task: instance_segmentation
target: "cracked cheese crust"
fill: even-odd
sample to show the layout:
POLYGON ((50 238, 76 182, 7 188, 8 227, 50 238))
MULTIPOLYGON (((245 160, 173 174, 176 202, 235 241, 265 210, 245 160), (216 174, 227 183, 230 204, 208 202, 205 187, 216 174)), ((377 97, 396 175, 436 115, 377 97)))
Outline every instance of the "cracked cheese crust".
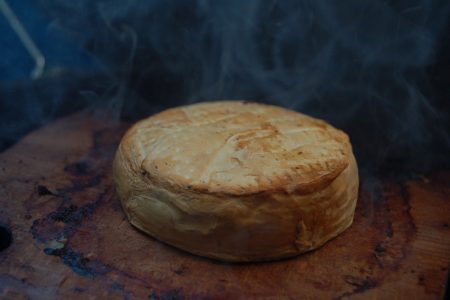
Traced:
POLYGON ((236 101, 223 101, 197 104, 170 109, 138 122, 126 133, 118 149, 114 162, 114 175, 118 193, 127 217, 133 225, 154 237, 169 244, 199 255, 226 261, 255 261, 270 260, 293 256, 317 248, 349 227, 352 222, 357 199, 358 181, 357 165, 347 135, 324 122, 302 114, 274 106, 236 101))

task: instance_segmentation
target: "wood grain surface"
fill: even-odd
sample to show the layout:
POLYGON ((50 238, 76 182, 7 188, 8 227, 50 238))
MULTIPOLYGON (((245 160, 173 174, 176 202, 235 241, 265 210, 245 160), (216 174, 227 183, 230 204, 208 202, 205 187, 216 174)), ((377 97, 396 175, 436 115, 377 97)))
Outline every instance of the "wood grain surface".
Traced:
POLYGON ((120 138, 128 126, 89 112, 84 112, 60 120, 30 134, 17 144, 0 155, 0 222, 2 243, 7 244, 7 234, 12 233, 12 244, 0 253, 0 299, 285 299, 442 299, 445 292, 450 260, 450 170, 438 172, 406 181, 393 178, 385 179, 363 176, 354 224, 345 232, 318 250, 291 259, 268 263, 228 264, 194 256, 166 245, 136 230, 127 222, 114 189, 111 174, 111 162, 120 138))

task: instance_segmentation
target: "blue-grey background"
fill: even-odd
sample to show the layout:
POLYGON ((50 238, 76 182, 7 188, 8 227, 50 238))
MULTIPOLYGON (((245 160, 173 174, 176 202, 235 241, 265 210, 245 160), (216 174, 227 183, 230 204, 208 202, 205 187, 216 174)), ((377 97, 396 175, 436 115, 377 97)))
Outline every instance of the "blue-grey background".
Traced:
POLYGON ((0 14, 0 113, 1 117, 0 146, 5 150, 31 129, 87 106, 94 106, 114 111, 121 119, 134 120, 175 105, 215 99, 247 99, 276 104, 307 113, 326 120, 349 133, 361 166, 369 171, 392 170, 420 170, 450 167, 450 112, 448 102, 450 94, 449 24, 450 2, 444 1, 411 0, 281 1, 236 1, 177 0, 171 1, 106 0, 90 1, 6 0, 17 15, 48 61, 42 78, 31 80, 29 76, 33 62, 4 18, 0 14))
MULTIPOLYGON (((17 1, 6 0, 8 4, 34 41, 37 46, 45 55, 48 66, 67 68, 79 70, 96 70, 95 61, 75 42, 68 38, 64 32, 52 23, 52 20, 41 11, 32 0, 15 0, 17 1)), ((0 64, 0 81, 24 80, 28 79, 34 66, 34 62, 5 18, 2 14, 0 20, 0 51, 1 55, 0 64)))

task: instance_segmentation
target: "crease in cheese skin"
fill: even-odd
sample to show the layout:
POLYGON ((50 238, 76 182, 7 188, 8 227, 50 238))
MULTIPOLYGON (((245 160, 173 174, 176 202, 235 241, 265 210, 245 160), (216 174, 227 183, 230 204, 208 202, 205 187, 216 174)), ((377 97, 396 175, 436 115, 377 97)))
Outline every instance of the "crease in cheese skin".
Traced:
POLYGON ((224 101, 198 104, 169 110, 139 122, 129 130, 123 139, 116 154, 113 171, 118 193, 127 217, 134 226, 162 241, 195 254, 227 261, 262 261, 294 256, 319 247, 343 231, 351 225, 356 204, 358 185, 357 167, 347 135, 323 122, 295 112, 268 105, 224 101))

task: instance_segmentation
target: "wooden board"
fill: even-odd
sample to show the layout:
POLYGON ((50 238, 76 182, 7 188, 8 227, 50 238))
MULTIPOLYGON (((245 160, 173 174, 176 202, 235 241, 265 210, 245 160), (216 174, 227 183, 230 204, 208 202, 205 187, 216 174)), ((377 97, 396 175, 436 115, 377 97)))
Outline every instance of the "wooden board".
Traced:
MULTIPOLYGON (((127 125, 84 112, 61 120, 30 134, 18 144, 0 155, 0 223, 12 233, 12 244, 0 253, 0 299, 11 299, 241 299, 259 298, 274 299, 356 299, 365 298, 440 299, 444 296, 450 261, 450 171, 444 171, 405 182, 394 180, 363 177, 354 224, 347 231, 318 250, 292 259, 268 263, 240 264, 226 264, 190 255, 150 238, 129 225, 115 193, 111 175, 111 162, 118 143, 127 125)), ((0 233, 6 244, 6 232, 0 233)))

